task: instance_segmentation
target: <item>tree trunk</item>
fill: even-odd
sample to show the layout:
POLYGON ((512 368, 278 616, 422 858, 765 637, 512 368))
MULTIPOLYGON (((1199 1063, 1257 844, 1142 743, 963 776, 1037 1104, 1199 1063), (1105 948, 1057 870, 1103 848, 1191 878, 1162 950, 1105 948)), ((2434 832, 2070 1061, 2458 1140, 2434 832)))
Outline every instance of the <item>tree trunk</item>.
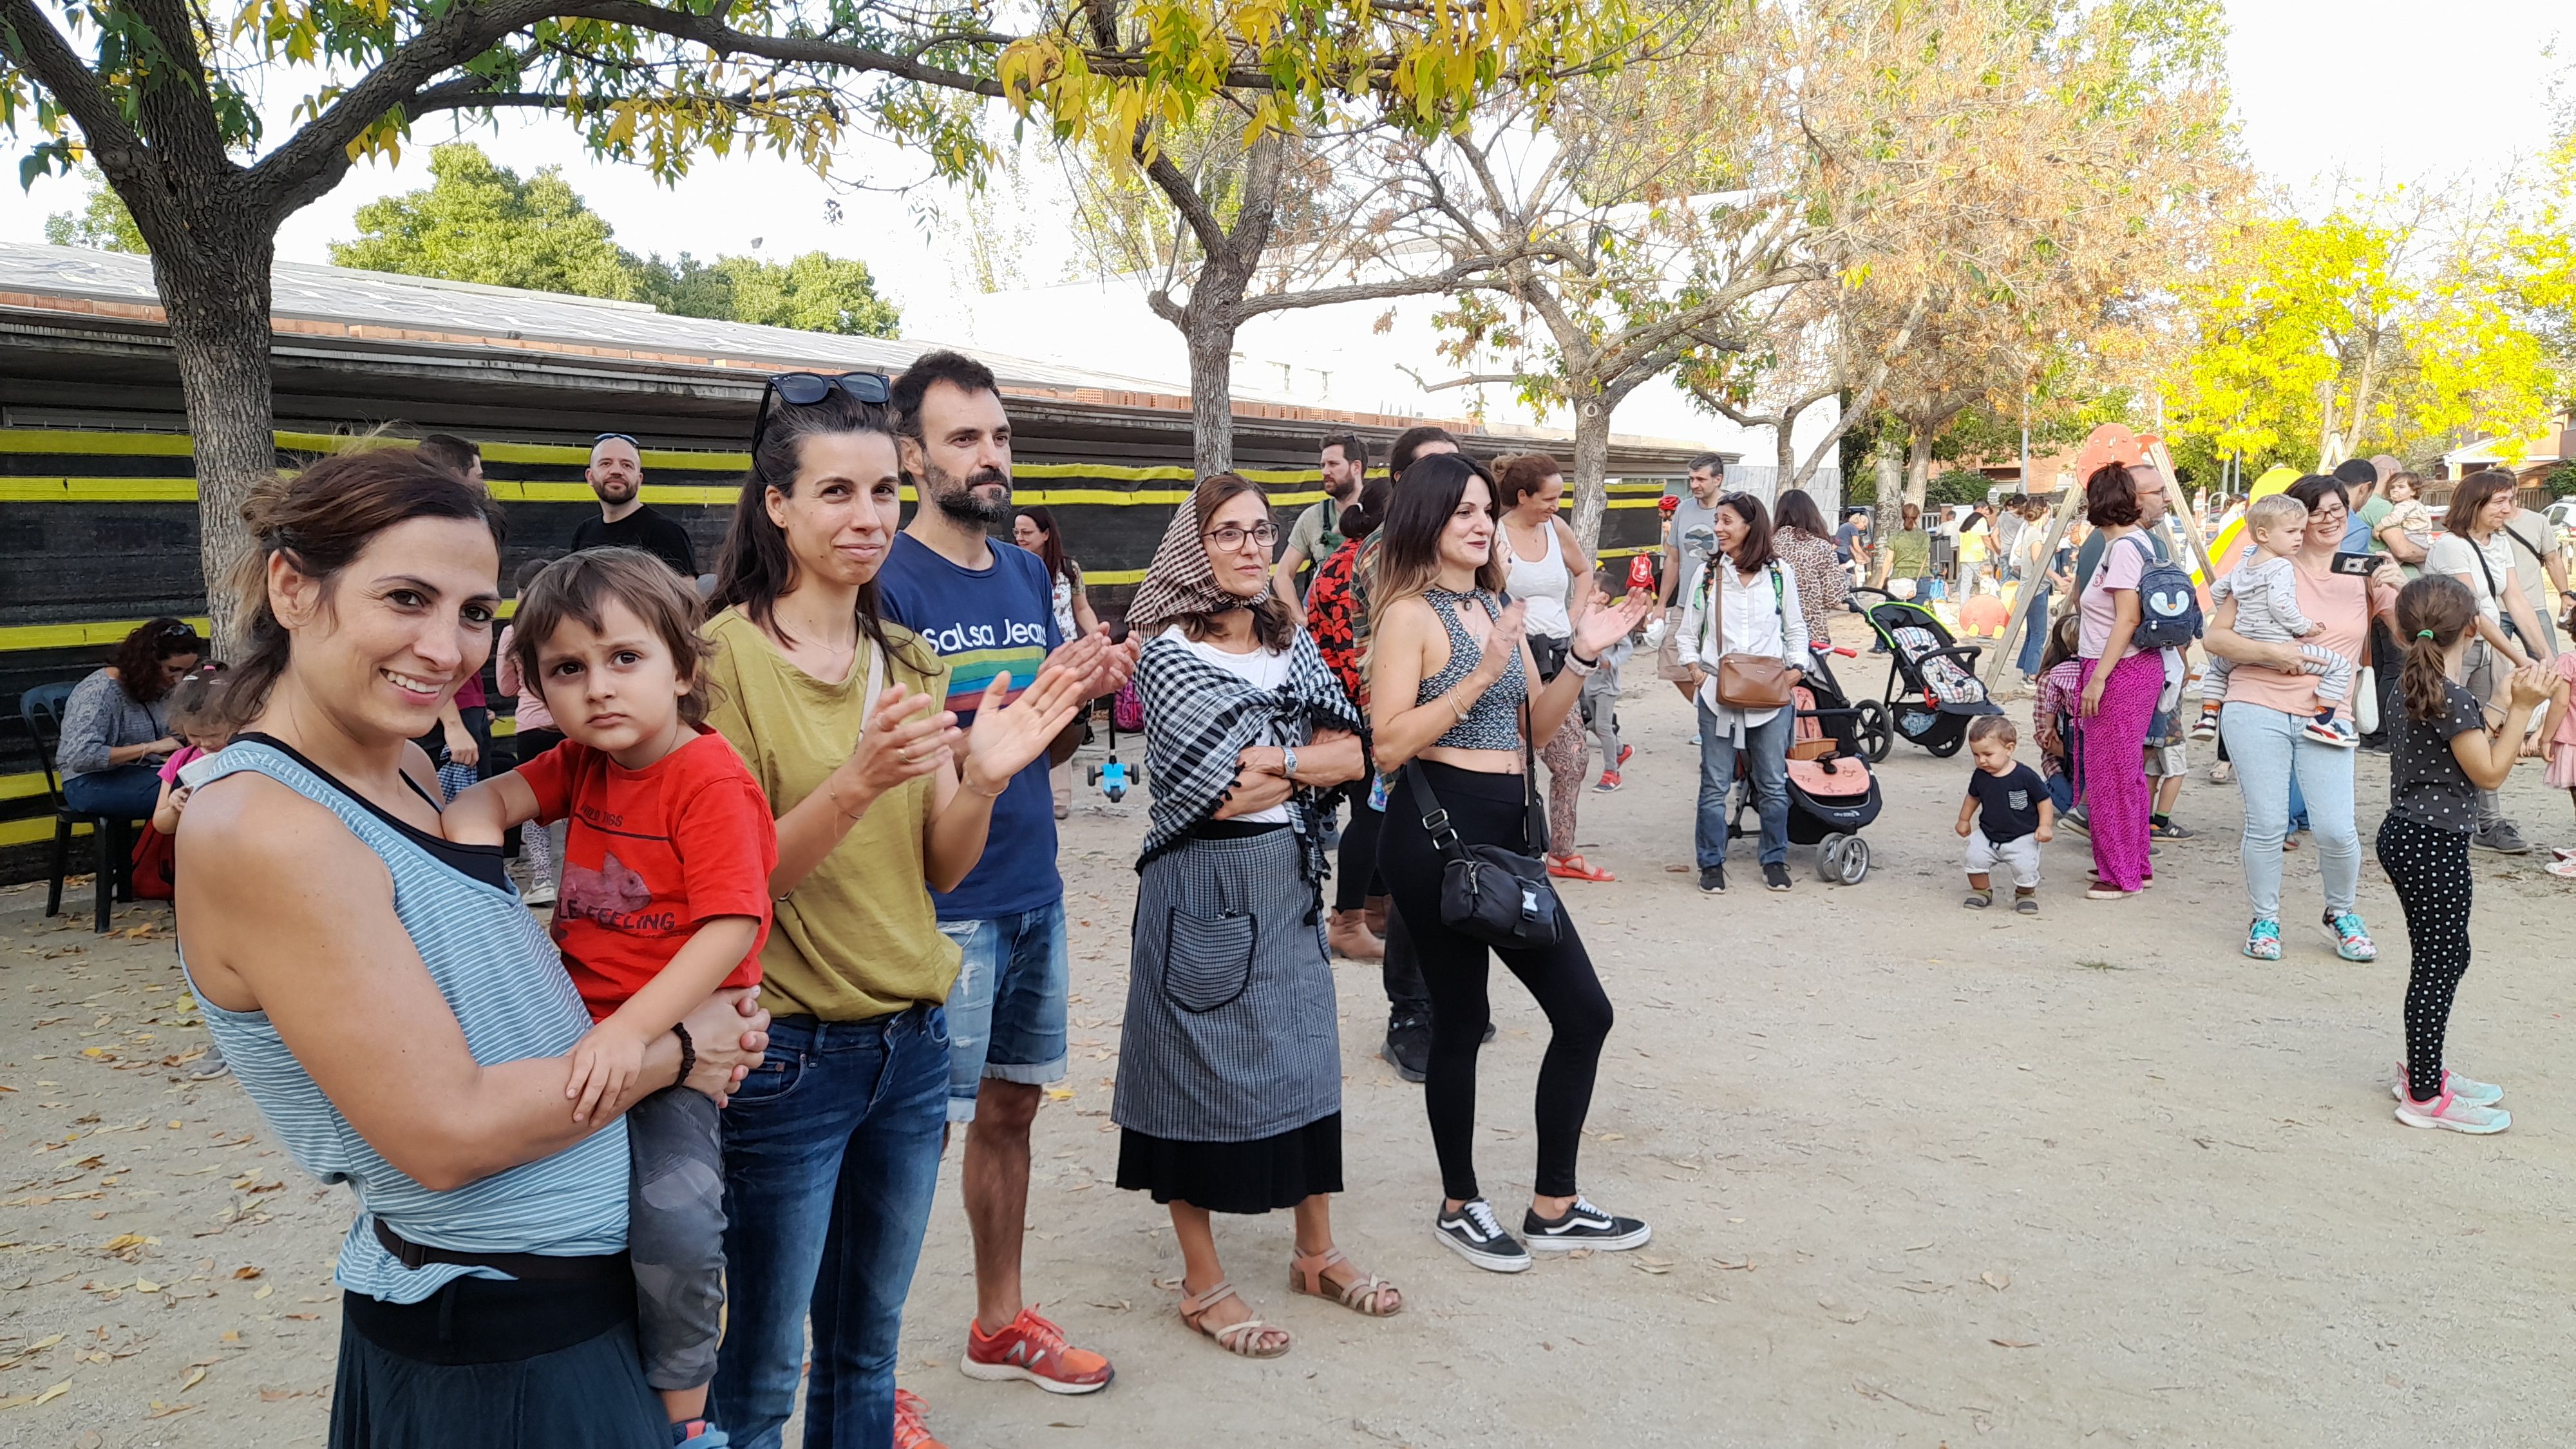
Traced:
POLYGON ((1934 430, 1918 426, 1910 429, 1909 448, 1904 489, 1904 501, 1923 507, 1927 504, 1929 472, 1935 440, 1934 430))
POLYGON ((170 326, 193 443, 200 526, 200 556, 217 657, 239 658, 243 650, 244 603, 232 575, 254 540, 240 515, 251 489, 277 472, 273 417, 270 313, 273 230, 248 224, 222 245, 207 237, 194 247, 195 263, 167 264, 157 250, 153 258, 156 283, 170 326))
POLYGON ((1231 369, 1234 329, 1223 321, 1225 313, 1212 308, 1203 313, 1193 301, 1185 329, 1190 377, 1193 431, 1193 466, 1198 479, 1232 469, 1231 369))
POLYGON ((1899 463, 1882 438, 1873 451, 1872 460, 1875 477, 1875 516, 1871 542, 1877 561, 1872 573, 1879 587, 1885 587, 1892 557, 1889 548, 1894 535, 1902 529, 1902 489, 1899 463))
POLYGON ((1574 411, 1573 477, 1574 507, 1573 526, 1583 553, 1596 559, 1600 533, 1606 510, 1606 477, 1614 403, 1597 397, 1576 404, 1574 411))

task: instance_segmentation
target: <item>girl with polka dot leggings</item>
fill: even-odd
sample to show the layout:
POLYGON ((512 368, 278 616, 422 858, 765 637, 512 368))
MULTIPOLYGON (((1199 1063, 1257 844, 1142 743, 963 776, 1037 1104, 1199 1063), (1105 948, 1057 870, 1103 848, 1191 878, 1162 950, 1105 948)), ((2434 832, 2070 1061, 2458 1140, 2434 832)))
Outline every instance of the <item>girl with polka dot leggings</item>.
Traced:
POLYGON ((2497 789, 2507 778, 2534 707, 2549 697, 2553 682, 2541 668, 2525 668, 2512 675, 2508 708, 2500 727, 2490 732, 2480 703, 2456 681, 2477 617, 2476 602, 2465 586, 2447 576, 2429 575, 2407 584, 2397 600, 2398 631, 2407 641, 2399 688, 2402 709, 2391 733, 2391 804, 2378 832, 2377 851, 2404 908, 2411 949, 2410 976, 2403 1009, 2407 1061, 2398 1069, 2396 1118, 2408 1126, 2483 1134, 2505 1131, 2511 1118, 2499 1105, 2503 1089, 2445 1069, 2442 1049, 2456 990, 2469 965, 2473 879, 2468 857, 2478 791, 2497 789))

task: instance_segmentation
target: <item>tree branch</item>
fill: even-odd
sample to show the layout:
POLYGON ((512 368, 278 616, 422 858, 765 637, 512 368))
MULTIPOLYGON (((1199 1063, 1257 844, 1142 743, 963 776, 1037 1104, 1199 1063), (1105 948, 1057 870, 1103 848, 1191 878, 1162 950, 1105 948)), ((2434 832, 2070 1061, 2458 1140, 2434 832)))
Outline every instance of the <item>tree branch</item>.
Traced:
POLYGON ((162 54, 144 60, 135 81, 135 109, 149 144, 181 173, 218 177, 235 169, 214 110, 192 15, 180 0, 125 0, 162 54))
POLYGON ((139 163, 147 150, 141 138, 126 124, 117 104, 45 14, 29 0, 0 0, 0 56, 24 71, 54 96, 83 132, 88 148, 106 166, 112 152, 118 165, 132 167, 139 163))
POLYGON ((513 32, 557 12, 550 0, 501 0, 488 6, 461 4, 436 12, 416 36, 399 46, 284 145, 248 170, 246 191, 255 203, 280 219, 329 190, 350 167, 349 146, 384 117, 418 97, 434 77, 472 59, 513 32))
POLYGON ((1199 194, 1196 184, 1173 162, 1168 152, 1148 145, 1151 138, 1150 122, 1140 122, 1131 145, 1131 153, 1143 166, 1148 177, 1168 199, 1210 259, 1223 255, 1230 241, 1222 222, 1199 194))
POLYGON ((1420 373, 1409 367, 1398 364, 1397 370, 1412 378, 1423 391, 1429 392, 1469 386, 1506 383, 1519 384, 1527 379, 1524 373, 1472 374, 1435 383, 1426 380, 1420 373))

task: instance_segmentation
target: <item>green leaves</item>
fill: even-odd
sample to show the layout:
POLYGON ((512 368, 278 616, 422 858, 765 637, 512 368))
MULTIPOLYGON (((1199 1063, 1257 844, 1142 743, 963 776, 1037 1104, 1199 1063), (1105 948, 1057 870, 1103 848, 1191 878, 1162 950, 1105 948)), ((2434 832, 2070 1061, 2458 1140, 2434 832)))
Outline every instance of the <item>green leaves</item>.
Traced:
POLYGON ((83 167, 89 186, 84 206, 80 212, 53 214, 46 219, 44 231, 48 244, 60 246, 74 246, 139 255, 149 254, 147 245, 126 206, 94 171, 83 167))
POLYGON ((851 335, 894 336, 899 318, 894 306, 876 293, 866 263, 814 251, 782 264, 744 255, 701 262, 683 253, 675 263, 637 257, 616 245, 609 221, 592 210, 553 167, 523 179, 471 144, 449 144, 432 151, 432 187, 370 202, 354 214, 362 235, 330 248, 335 264, 366 269, 649 303, 669 313, 851 335))

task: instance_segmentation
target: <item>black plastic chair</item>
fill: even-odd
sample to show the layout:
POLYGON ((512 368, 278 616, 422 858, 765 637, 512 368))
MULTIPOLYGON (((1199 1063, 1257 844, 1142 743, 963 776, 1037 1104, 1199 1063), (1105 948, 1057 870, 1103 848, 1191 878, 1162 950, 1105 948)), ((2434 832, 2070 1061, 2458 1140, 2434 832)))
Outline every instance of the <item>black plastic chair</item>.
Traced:
POLYGON ((46 787, 56 815, 45 916, 59 914, 70 861, 70 846, 76 825, 90 824, 96 848, 94 931, 103 934, 109 930, 113 902, 133 900, 130 866, 134 822, 103 814, 74 810, 64 796, 55 760, 64 705, 75 685, 57 682, 30 689, 20 697, 20 714, 40 755, 46 787))

